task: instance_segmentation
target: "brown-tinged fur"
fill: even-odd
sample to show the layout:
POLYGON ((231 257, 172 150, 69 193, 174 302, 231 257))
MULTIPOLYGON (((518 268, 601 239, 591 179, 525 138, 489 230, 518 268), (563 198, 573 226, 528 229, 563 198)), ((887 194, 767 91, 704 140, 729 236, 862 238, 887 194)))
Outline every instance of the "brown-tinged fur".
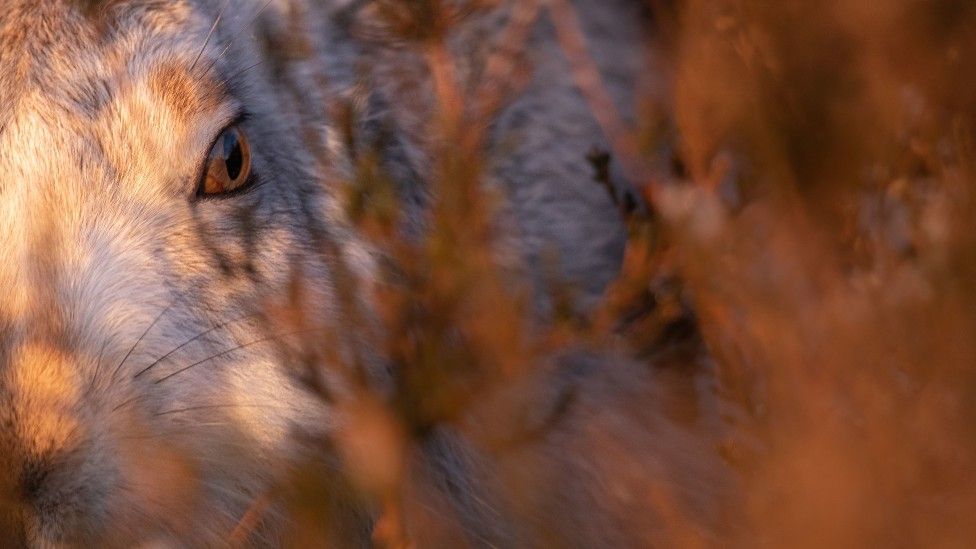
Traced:
MULTIPOLYGON (((306 281, 306 306, 339 327, 338 354, 361 339, 342 330, 340 273, 368 283, 375 274, 375 254, 346 219, 328 175, 348 175, 352 162, 331 108, 352 95, 368 106, 366 118, 395 133, 381 152, 411 207, 413 231, 422 231, 433 144, 425 125, 433 116, 433 79, 417 50, 364 38, 347 2, 229 0, 118 1, 2 0, 0 9, 0 310, 0 525, 28 546, 124 546, 153 542, 178 546, 216 546, 227 540, 257 499, 314 453, 309 440, 340 438, 347 419, 309 392, 277 344, 295 342, 258 312, 277 307, 290 295, 296 272, 306 281), (193 196, 204 158, 217 134, 236 119, 249 137, 258 187, 226 199, 198 200, 193 196)), ((682 504, 697 511, 703 533, 722 517, 711 496, 727 487, 724 466, 710 448, 707 421, 675 421, 667 415, 666 375, 609 354, 562 357, 470 414, 476 429, 488 429, 497 411, 511 408, 545 418, 573 397, 557 426, 510 454, 495 456, 447 427, 435 430, 419 449, 405 507, 409 531, 425 546, 636 546, 676 539, 651 512, 659 484, 681 486, 682 504), (455 530, 434 528, 441 513, 457 518, 455 530)), ((490 125, 485 185, 502 195, 503 259, 538 289, 538 310, 551 308, 542 289, 551 267, 579 290, 578 309, 590 307, 619 269, 625 231, 609 195, 593 181, 587 153, 606 144, 546 23, 538 23, 519 62, 533 68, 523 86, 512 89, 490 125)), ((579 0, 588 36, 617 100, 630 102, 642 62, 636 54, 642 16, 640 2, 579 0)), ((505 3, 463 22, 454 48, 461 82, 481 74, 490 46, 466 48, 502 25, 512 4, 505 3)), ((273 505, 251 542, 277 546, 290 523, 273 505)), ((345 390, 343 378, 326 364, 323 373, 337 396, 345 390)), ((354 520, 342 527, 358 536, 373 527, 354 520)))

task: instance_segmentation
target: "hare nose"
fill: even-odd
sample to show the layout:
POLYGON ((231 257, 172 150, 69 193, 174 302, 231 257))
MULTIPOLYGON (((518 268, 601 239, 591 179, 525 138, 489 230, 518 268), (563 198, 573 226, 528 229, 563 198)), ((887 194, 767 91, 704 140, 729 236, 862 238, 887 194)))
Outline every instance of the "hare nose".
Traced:
POLYGON ((26 465, 20 476, 19 489, 19 495, 25 504, 31 505, 35 503, 38 498, 42 494, 45 483, 50 474, 51 469, 48 465, 35 462, 26 465))

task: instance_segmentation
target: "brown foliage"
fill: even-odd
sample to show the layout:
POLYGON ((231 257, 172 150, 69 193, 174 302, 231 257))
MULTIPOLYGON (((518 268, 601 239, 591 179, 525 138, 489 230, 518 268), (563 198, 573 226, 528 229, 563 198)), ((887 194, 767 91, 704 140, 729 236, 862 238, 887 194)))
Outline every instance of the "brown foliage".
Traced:
MULTIPOLYGON (((529 319, 526 295, 515 292, 497 260, 492 215, 499 198, 487 195, 481 186, 482 126, 464 121, 491 115, 503 85, 485 84, 473 107, 464 101, 444 39, 473 6, 440 2, 376 2, 373 32, 393 34, 423 50, 439 106, 429 130, 451 145, 433 151, 431 222, 419 240, 400 237, 395 192, 375 156, 363 155, 346 193, 351 216, 387 258, 387 278, 367 290, 382 326, 375 347, 393 362, 394 387, 389 394, 374 394, 364 382, 349 409, 360 416, 356 436, 336 442, 364 499, 382 509, 373 540, 384 546, 410 545, 403 509, 411 449, 438 424, 461 425, 471 405, 501 383, 532 370, 544 355, 576 344, 626 343, 634 356, 646 357, 677 340, 701 339, 718 366, 721 394, 748 412, 737 426, 744 434, 720 450, 743 476, 744 537, 723 542, 778 546, 963 545, 975 535, 967 520, 976 503, 973 481, 976 304, 972 218, 973 138, 973 9, 964 1, 813 2, 733 0, 654 3, 654 41, 642 45, 667 53, 668 98, 647 97, 639 127, 627 127, 602 88, 569 1, 527 2, 525 18, 507 30, 518 41, 535 18, 551 17, 578 82, 615 150, 592 157, 598 174, 608 155, 621 160, 649 206, 649 214, 622 206, 632 233, 620 278, 608 291, 606 303, 585 319, 566 312, 541 329, 529 319), (662 169, 653 144, 670 141, 679 170, 662 169), (382 455, 361 452, 365 444, 387 449, 382 455)), ((650 497, 683 546, 703 543, 667 492, 650 497)), ((514 77, 502 51, 487 72, 492 78, 514 77)))

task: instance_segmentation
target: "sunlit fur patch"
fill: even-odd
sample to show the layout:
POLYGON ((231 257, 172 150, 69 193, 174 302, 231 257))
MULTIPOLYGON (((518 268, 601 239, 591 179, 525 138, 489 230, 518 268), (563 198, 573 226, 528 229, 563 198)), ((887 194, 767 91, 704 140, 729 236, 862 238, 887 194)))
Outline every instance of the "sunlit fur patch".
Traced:
MULTIPOLYGON (((216 546, 294 453, 292 432, 318 422, 311 398, 300 393, 282 366, 273 340, 244 347, 266 335, 252 314, 268 295, 281 294, 289 272, 278 267, 291 261, 314 262, 307 250, 310 217, 299 206, 314 208, 319 185, 303 168, 301 143, 288 123, 300 114, 285 116, 259 72, 241 72, 259 54, 239 27, 260 10, 261 2, 234 2, 242 17, 229 17, 207 41, 217 4, 176 1, 101 2, 87 7, 65 0, 10 0, 0 22, 0 305, 0 522, 17 515, 13 529, 26 529, 34 544, 100 546, 108 535, 110 545, 130 546, 158 539, 216 546), (260 201, 250 197, 199 206, 190 201, 201 167, 216 135, 247 106, 257 122, 247 128, 258 166, 274 177, 276 188, 260 201), (226 279, 216 258, 252 265, 253 275, 226 279), (232 73, 239 88, 248 83, 246 94, 221 80, 232 73)), ((316 263, 308 271, 327 272, 316 263)))
POLYGON ((182 62, 174 62, 152 67, 146 77, 146 84, 151 93, 164 105, 168 107, 181 122, 189 123, 202 116, 219 112, 225 102, 227 96, 220 81, 214 78, 212 73, 204 73, 202 69, 191 73, 195 66, 188 67, 182 62))
POLYGON ((117 144, 103 145, 110 166, 130 185, 152 187, 158 193, 162 182, 170 182, 173 192, 187 195, 192 191, 190 187, 171 184, 179 181, 195 184, 191 179, 195 177, 212 141, 226 123, 231 122, 237 107, 222 93, 218 83, 211 78, 191 77, 185 64, 172 63, 149 67, 145 73, 131 75, 127 83, 114 91, 112 104, 92 122, 92 126, 103 135, 111 136, 117 144), (172 159, 164 163, 160 159, 172 159))
POLYGON ((30 416, 31 422, 18 422, 19 448, 29 456, 44 457, 71 447, 76 437, 84 436, 83 425, 75 412, 78 407, 81 391, 70 357, 62 350, 50 345, 34 343, 22 346, 12 362, 17 366, 8 369, 4 377, 7 387, 15 397, 10 405, 15 416, 19 417, 30 416))

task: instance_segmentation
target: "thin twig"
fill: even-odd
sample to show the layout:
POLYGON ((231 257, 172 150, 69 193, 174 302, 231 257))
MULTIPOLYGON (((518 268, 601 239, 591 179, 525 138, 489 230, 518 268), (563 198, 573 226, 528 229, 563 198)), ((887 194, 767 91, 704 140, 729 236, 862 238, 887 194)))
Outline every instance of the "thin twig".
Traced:
POLYGON ((624 121, 612 97, 605 86, 598 66, 588 51, 585 35, 576 9, 566 0, 545 0, 557 34, 557 39, 569 62, 574 81, 590 107, 592 113, 609 141, 625 172, 634 184, 643 185, 645 197, 652 202, 659 184, 650 177, 650 171, 640 159, 639 150, 634 134, 624 121))

